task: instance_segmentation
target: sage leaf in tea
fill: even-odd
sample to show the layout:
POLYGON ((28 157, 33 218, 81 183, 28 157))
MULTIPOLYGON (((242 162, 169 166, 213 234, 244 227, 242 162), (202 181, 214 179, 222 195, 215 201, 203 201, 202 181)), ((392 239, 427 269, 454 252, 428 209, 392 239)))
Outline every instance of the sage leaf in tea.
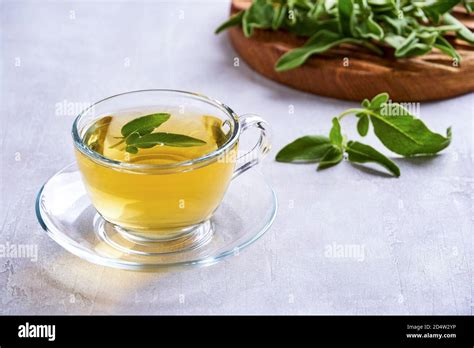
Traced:
POLYGON ((137 118, 129 122, 122 127, 121 131, 122 137, 128 137, 131 133, 138 132, 141 136, 152 132, 156 128, 168 120, 172 116, 168 113, 156 113, 137 118))
POLYGON ((164 132, 152 133, 159 127, 168 120, 172 115, 168 113, 156 113, 139 117, 125 124, 121 130, 122 137, 120 141, 110 147, 113 148, 125 143, 125 151, 132 154, 137 154, 139 149, 144 149, 151 148, 158 145, 162 146, 183 147, 200 146, 206 144, 206 142, 199 139, 184 135, 164 132))
POLYGON ((183 147, 200 146, 206 144, 206 142, 199 139, 184 135, 171 133, 158 132, 144 135, 139 137, 130 144, 138 148, 149 148, 153 147, 157 145, 163 145, 177 147, 183 147))
POLYGON ((138 152, 138 148, 134 146, 126 146, 126 152, 133 154, 139 153, 138 152))

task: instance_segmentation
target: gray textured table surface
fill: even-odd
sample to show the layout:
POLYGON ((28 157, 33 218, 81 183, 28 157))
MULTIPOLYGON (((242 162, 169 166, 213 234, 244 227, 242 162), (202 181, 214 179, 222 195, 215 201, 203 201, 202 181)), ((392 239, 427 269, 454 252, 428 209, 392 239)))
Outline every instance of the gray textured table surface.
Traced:
MULTIPOLYGON (((29 244, 38 246, 38 261, 22 258, 4 257, 0 259, 0 314, 143 313, 185 314, 205 313, 440 314, 472 314, 473 262, 473 94, 445 101, 421 104, 421 117, 435 130, 442 132, 451 124, 454 138, 451 146, 435 159, 397 160, 403 173, 397 180, 352 167, 348 162, 317 174, 314 165, 286 165, 272 161, 277 149, 297 137, 306 134, 327 132, 332 116, 356 104, 309 95, 284 87, 258 76, 242 62, 235 67, 236 55, 225 35, 215 36, 212 31, 227 16, 229 3, 222 1, 142 1, 52 2, 1 1, 0 19, 1 31, 1 167, 0 244, 29 244), (211 267, 159 273, 138 273, 105 268, 88 263, 67 252, 47 237, 36 221, 34 210, 35 195, 46 178, 74 160, 69 132, 74 115, 58 111, 61 104, 91 102, 119 92, 147 88, 172 88, 197 91, 223 101, 240 113, 251 112, 260 114, 272 124, 274 131, 274 149, 261 168, 279 196, 280 209, 273 226, 263 238, 239 255, 211 267), (365 252, 357 257, 332 257, 326 252, 331 248, 357 245, 365 252)), ((347 132, 353 135, 354 123, 347 121, 347 132)))

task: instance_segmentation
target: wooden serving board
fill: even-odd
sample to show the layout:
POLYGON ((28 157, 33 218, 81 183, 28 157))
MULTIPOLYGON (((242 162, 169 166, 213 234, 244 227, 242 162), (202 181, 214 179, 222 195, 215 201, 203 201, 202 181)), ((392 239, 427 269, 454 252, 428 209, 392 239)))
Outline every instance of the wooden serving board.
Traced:
MULTIPOLYGON (((449 98, 474 91, 474 47, 452 37, 452 42, 464 60, 459 67, 454 67, 452 59, 439 51, 420 57, 395 60, 389 52, 382 58, 362 48, 348 45, 344 45, 317 56, 312 56, 302 67, 281 73, 275 71, 274 66, 279 57, 293 48, 301 46, 307 39, 299 37, 285 31, 256 30, 251 38, 246 38, 240 27, 233 27, 229 31, 231 41, 238 54, 257 72, 277 82, 305 91, 319 95, 342 99, 360 101, 365 98, 370 98, 381 92, 388 92, 393 101, 423 101, 449 98)), ((474 26, 474 17, 466 14, 461 10, 455 10, 454 14, 472 30, 474 26)), ((252 0, 232 0, 231 14, 247 8, 252 0)))

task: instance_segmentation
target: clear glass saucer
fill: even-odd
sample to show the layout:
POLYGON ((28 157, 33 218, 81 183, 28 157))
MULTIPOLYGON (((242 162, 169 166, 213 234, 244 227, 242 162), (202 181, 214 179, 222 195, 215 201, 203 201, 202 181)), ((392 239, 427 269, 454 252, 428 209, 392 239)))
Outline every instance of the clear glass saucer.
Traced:
POLYGON ((36 204, 36 213, 39 223, 52 239, 70 252, 90 262, 111 267, 133 270, 148 270, 181 266, 210 265, 220 261, 227 256, 239 254, 241 250, 255 241, 269 229, 276 215, 277 201, 275 193, 265 180, 262 174, 255 170, 251 170, 233 179, 224 199, 212 218, 205 225, 206 229, 164 246, 159 243, 145 243, 126 239, 118 233, 98 214, 88 198, 75 162, 61 170, 48 180, 38 193, 36 204))

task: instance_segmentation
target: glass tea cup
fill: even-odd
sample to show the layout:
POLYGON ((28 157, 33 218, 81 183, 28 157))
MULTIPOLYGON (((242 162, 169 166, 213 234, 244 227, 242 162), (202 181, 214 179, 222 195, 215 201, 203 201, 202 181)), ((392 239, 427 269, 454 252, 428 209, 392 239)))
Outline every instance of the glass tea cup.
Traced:
POLYGON ((82 112, 74 122, 72 132, 78 166, 86 189, 93 205, 100 215, 102 228, 111 228, 125 238, 137 243, 174 241, 195 234, 206 234, 211 228, 211 218, 221 202, 231 180, 257 164, 264 155, 270 150, 269 129, 268 123, 258 116, 250 114, 238 116, 227 106, 206 96, 184 91, 158 89, 134 91, 116 95, 99 101, 82 112), (195 110, 204 115, 211 115, 219 120, 227 135, 225 141, 214 150, 199 157, 184 161, 160 164, 135 163, 110 159, 93 150, 85 144, 84 137, 90 126, 105 116, 119 114, 125 110, 132 111, 149 110, 141 115, 157 112, 170 112, 174 118, 185 114, 187 110, 195 110), (260 133, 256 145, 246 154, 237 156, 240 137, 244 131, 250 128, 256 128, 260 133))

